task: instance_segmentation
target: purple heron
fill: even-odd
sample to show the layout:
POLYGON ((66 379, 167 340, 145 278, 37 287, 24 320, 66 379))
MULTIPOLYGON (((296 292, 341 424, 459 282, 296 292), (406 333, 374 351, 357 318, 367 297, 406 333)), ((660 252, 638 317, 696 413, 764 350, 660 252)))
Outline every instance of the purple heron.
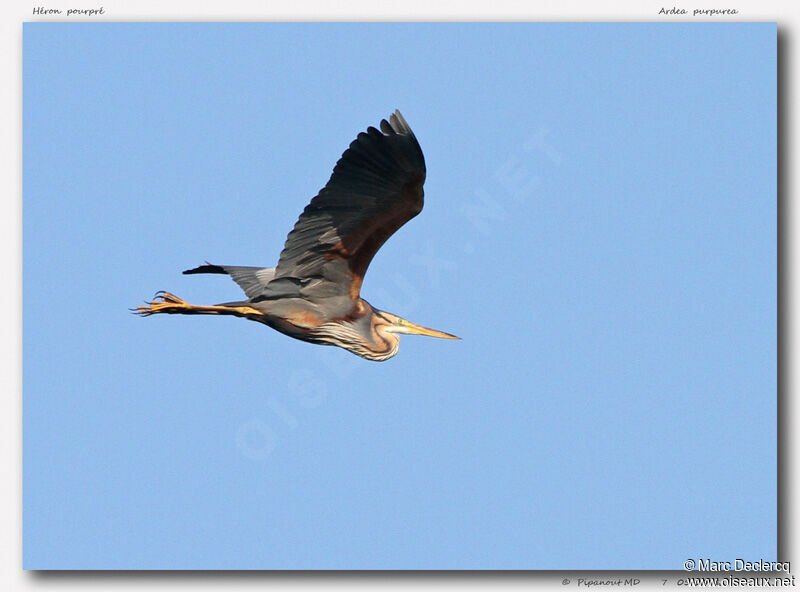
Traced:
POLYGON ((423 153, 412 131, 398 110, 389 119, 380 121, 380 130, 370 127, 353 141, 337 163, 328 182, 306 207, 288 236, 275 268, 248 267, 207 264, 182 272, 186 274, 227 274, 244 290, 247 300, 206 306, 190 304, 167 292, 158 292, 152 301, 132 310, 143 317, 158 314, 198 314, 231 315, 261 322, 291 337, 312 343, 338 346, 369 360, 383 361, 397 354, 400 334, 413 334, 458 340, 453 335, 414 324, 396 315, 375 308, 360 296, 363 278, 374 255, 389 237, 422 209, 426 171, 423 153))

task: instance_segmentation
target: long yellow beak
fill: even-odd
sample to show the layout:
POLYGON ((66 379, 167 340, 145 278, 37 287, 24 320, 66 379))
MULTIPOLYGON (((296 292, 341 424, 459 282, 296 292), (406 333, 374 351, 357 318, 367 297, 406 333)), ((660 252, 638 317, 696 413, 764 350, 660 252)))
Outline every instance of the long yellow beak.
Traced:
POLYGON ((461 338, 451 334, 417 325, 406 320, 398 317, 397 323, 395 327, 395 332, 399 333, 423 335, 428 336, 447 339, 459 339, 461 338))

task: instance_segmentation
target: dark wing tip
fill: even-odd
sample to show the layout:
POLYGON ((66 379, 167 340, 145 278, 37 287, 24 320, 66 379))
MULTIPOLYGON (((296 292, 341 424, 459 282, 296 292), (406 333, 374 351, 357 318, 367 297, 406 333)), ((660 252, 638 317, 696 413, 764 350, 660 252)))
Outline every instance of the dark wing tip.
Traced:
POLYGON ((388 121, 385 119, 380 122, 381 131, 386 135, 409 135, 413 136, 413 132, 411 131, 410 127, 398 109, 390 116, 388 121))
POLYGON ((402 115, 399 110, 395 110, 394 114, 390 115, 390 122, 392 126, 397 132, 397 133, 413 135, 413 134, 409 125, 402 115))

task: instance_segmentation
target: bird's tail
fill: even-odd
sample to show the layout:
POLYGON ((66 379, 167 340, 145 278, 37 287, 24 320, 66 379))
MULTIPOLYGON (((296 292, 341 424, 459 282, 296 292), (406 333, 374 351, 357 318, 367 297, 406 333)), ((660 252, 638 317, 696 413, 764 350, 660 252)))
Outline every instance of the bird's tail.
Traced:
POLYGON ((241 266, 221 266, 208 263, 193 269, 184 271, 183 274, 218 274, 229 275, 243 290, 249 298, 253 298, 263 293, 265 286, 275 277, 275 268, 268 268, 241 266))

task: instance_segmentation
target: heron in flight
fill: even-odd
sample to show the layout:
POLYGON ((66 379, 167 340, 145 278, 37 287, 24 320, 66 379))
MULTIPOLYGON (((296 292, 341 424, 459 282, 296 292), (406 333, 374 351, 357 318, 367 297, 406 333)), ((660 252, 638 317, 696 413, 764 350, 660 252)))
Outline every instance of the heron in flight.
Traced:
POLYGON ((275 268, 266 268, 207 264, 182 272, 186 274, 227 274, 243 289, 248 300, 212 305, 192 305, 167 292, 158 292, 152 301, 132 310, 143 317, 158 314, 197 314, 232 315, 263 323, 291 337, 312 343, 338 346, 369 360, 382 361, 396 355, 399 345, 399 334, 415 334, 457 340, 453 335, 414 324, 396 315, 374 307, 360 296, 363 278, 374 255, 391 235, 422 210, 426 169, 422 151, 411 129, 398 110, 380 123, 380 130, 370 127, 353 141, 337 163, 327 184, 310 202, 289 234, 275 268))

